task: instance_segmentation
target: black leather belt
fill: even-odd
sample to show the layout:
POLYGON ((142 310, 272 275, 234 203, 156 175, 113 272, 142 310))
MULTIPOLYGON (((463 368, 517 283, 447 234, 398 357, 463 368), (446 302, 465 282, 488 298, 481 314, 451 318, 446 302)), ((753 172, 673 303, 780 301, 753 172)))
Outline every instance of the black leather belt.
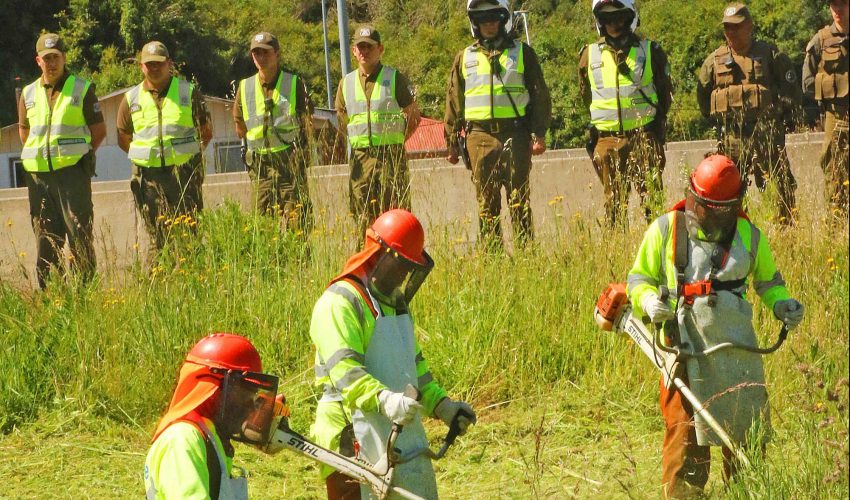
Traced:
POLYGON ((646 132, 653 132, 653 123, 649 124, 637 129, 634 129, 622 132, 618 131, 599 131, 599 137, 624 137, 632 135, 641 131, 646 132))
POLYGON ((478 131, 495 134, 500 133, 511 132, 524 126, 520 119, 493 119, 495 120, 479 121, 469 121, 471 131, 478 131))

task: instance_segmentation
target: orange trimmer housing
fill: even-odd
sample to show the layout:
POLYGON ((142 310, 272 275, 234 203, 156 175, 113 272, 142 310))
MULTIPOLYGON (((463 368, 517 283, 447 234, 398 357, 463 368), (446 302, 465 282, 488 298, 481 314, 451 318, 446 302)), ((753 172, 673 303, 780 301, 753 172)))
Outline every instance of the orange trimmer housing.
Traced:
POLYGON ((594 310, 594 318, 599 326, 602 330, 611 331, 614 329, 614 325, 621 313, 623 306, 628 303, 627 289, 625 283, 612 283, 601 293, 594 310))

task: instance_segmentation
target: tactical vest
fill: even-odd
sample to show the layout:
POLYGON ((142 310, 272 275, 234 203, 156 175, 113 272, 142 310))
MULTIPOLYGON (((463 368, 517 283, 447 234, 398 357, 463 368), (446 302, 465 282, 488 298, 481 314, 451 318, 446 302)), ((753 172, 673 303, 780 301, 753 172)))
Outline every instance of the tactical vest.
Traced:
POLYGON ((265 95, 259 78, 257 74, 240 82, 240 93, 243 119, 247 128, 246 138, 249 150, 262 154, 280 151, 287 149, 298 140, 299 124, 296 111, 297 76, 290 73, 281 71, 270 100, 273 105, 271 109, 267 109, 265 95))
POLYGON ((823 101, 827 101, 835 99, 842 99, 843 106, 847 108, 848 84, 848 56, 847 35, 833 35, 829 26, 821 29, 818 33, 821 45, 821 58, 815 78, 815 99, 823 101))
POLYGON ((615 52, 610 49, 603 49, 602 43, 594 43, 588 46, 588 75, 592 98, 590 107, 591 123, 600 131, 627 131, 636 129, 651 123, 655 118, 658 99, 654 81, 652 66, 650 44, 649 40, 641 40, 638 47, 631 47, 625 61, 629 69, 629 74, 623 74, 618 65, 615 52))
POLYGON ((191 96, 194 90, 192 84, 182 79, 172 78, 167 93, 158 106, 151 93, 143 88, 143 84, 139 84, 125 94, 131 115, 134 130, 127 157, 134 163, 144 167, 164 167, 184 164, 200 152, 200 145, 192 114, 191 96))
POLYGON ((73 75, 68 75, 58 97, 51 108, 44 86, 40 79, 23 88, 22 95, 30 127, 29 134, 21 152, 24 169, 29 172, 41 172, 52 171, 77 164, 82 157, 91 150, 91 134, 83 113, 83 102, 91 83, 73 75))
POLYGON ((526 108, 530 100, 529 92, 525 85, 524 71, 523 44, 516 41, 513 46, 502 51, 498 58, 498 66, 495 72, 483 48, 477 45, 467 47, 463 53, 462 74, 465 81, 464 102, 464 120, 469 121, 479 121, 504 118, 518 118, 526 115, 526 108))
POLYGON ((741 113, 746 120, 755 120, 766 111, 772 109, 777 98, 777 92, 771 78, 774 62, 770 45, 754 41, 749 56, 735 55, 727 45, 723 45, 714 52, 714 89, 711 94, 711 114, 716 116, 731 112, 741 113))
POLYGON ((348 119, 347 130, 349 143, 354 149, 376 146, 403 144, 405 139, 406 120, 396 97, 396 78, 397 72, 394 68, 383 66, 378 75, 369 100, 366 100, 364 89, 359 80, 358 69, 346 75, 343 85, 343 93, 348 119))

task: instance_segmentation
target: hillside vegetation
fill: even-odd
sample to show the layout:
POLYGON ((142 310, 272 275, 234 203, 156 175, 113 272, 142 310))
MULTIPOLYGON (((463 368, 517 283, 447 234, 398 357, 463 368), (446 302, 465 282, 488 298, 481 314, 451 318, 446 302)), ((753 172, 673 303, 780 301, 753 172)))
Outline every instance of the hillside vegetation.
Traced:
MULTIPOLYGON (((221 97, 233 95, 233 83, 255 71, 247 54, 249 35, 264 28, 281 38, 283 66, 305 77, 316 105, 327 106, 320 4, 319 0, 240 0, 229 2, 206 0, 51 0, 33 13, 30 1, 12 0, 11 11, 27 12, 19 21, 19 27, 0 43, 0 63, 26 83, 38 76, 32 51, 40 29, 58 30, 67 38, 69 66, 96 81, 100 95, 140 82, 140 72, 132 59, 143 44, 156 38, 168 45, 181 73, 193 79, 205 93, 221 97)), ((420 104, 427 116, 442 119, 446 82, 453 56, 472 40, 462 2, 454 0, 355 0, 348 2, 351 25, 372 21, 382 34, 386 46, 385 61, 410 75, 420 104)), ((684 2, 673 0, 641 0, 641 33, 663 45, 670 57, 676 100, 670 120, 670 141, 707 137, 708 126, 698 113, 694 95, 695 73, 704 59, 722 40, 721 19, 725 0, 711 0, 684 2)), ((588 0, 530 0, 512 3, 515 9, 529 10, 530 38, 543 63, 545 76, 552 90, 555 116, 549 142, 556 148, 578 146, 584 139, 584 128, 589 116, 578 99, 576 68, 580 48, 597 37, 588 0)), ((754 0, 748 2, 757 23, 757 36, 775 42, 801 68, 805 44, 828 19, 827 9, 818 2, 754 0)), ((330 1, 329 28, 333 88, 341 77, 335 3, 330 1)), ((7 105, 0 108, 0 125, 16 120, 13 99, 14 83, 11 78, 0 82, 0 96, 7 105)))

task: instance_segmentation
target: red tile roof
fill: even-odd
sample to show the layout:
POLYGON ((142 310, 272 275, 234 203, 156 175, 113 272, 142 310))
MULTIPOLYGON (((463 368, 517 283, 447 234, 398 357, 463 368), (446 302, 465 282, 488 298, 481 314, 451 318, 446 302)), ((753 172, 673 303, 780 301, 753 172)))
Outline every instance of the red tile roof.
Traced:
POLYGON ((444 135, 444 123, 440 121, 423 117, 418 127, 411 136, 405 143, 405 148, 408 158, 415 158, 438 157, 443 156, 447 153, 447 147, 444 135))

